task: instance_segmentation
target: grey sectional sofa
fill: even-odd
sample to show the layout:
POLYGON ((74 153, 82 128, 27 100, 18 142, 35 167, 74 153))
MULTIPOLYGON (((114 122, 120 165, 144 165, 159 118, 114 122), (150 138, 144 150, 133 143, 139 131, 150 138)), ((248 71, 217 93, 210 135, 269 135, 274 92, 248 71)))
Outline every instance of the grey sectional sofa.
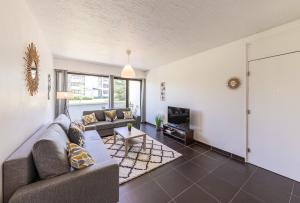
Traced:
POLYGON ((52 124, 43 126, 26 141, 14 152, 6 160, 3 165, 3 203, 61 203, 65 202, 92 203, 97 202, 106 203, 118 202, 119 194, 119 168, 117 162, 112 159, 108 153, 97 131, 93 130, 84 132, 85 142, 85 147, 96 161, 96 164, 81 170, 72 170, 62 175, 51 178, 40 180, 35 164, 32 153, 33 145, 44 136, 51 134, 64 137, 64 139, 68 139, 65 130, 61 130, 62 126, 67 127, 70 125, 68 118, 64 115, 60 115, 52 124))
POLYGON ((133 119, 124 119, 124 116, 123 111, 127 111, 131 109, 127 108, 123 108, 125 109, 115 109, 117 114, 117 118, 114 122, 105 121, 105 115, 104 111, 113 110, 113 109, 100 110, 88 111, 84 111, 82 115, 86 115, 94 113, 98 121, 97 123, 90 124, 86 126, 87 131, 88 130, 92 130, 93 129, 97 130, 100 135, 100 136, 105 137, 103 136, 113 135, 113 129, 119 127, 127 126, 127 123, 132 123, 135 128, 140 129, 141 117, 139 116, 133 116, 133 119))

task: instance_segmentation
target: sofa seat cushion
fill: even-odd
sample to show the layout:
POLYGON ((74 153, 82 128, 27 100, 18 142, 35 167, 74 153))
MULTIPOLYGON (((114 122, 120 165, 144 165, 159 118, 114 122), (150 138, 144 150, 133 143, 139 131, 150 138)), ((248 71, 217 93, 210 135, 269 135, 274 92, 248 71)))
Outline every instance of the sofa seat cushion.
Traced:
MULTIPOLYGON (((111 160, 111 158, 102 140, 103 139, 98 139, 100 140, 92 140, 86 141, 85 146, 85 148, 93 158, 96 162, 96 164, 99 163, 106 161, 111 160)), ((97 133, 96 131, 93 132, 97 133)))
POLYGON ((64 132, 57 124, 51 124, 48 128, 43 136, 33 145, 32 152, 34 162, 40 178, 45 179, 56 176, 64 174, 70 172, 70 167, 67 154, 67 144, 69 141, 66 134, 64 132))
POLYGON ((97 131, 95 130, 91 130, 89 131, 85 131, 83 134, 84 138, 86 142, 96 140, 101 140, 101 138, 97 131))
POLYGON ((95 125, 97 130, 107 129, 114 128, 114 122, 106 121, 100 121, 102 122, 98 122, 93 125, 95 125))
POLYGON ((126 126, 128 122, 129 123, 135 123, 135 120, 133 119, 119 119, 117 120, 116 120, 113 122, 114 126, 114 128, 126 126))

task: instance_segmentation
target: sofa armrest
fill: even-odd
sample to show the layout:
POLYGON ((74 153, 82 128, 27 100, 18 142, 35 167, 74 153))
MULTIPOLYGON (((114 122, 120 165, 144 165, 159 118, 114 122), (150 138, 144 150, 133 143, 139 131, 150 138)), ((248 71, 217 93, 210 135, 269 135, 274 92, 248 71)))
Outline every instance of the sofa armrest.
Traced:
POLYGON ((83 169, 49 179, 36 182, 22 187, 16 191, 10 199, 9 203, 26 203, 33 202, 37 203, 41 202, 45 203, 70 202, 110 202, 118 202, 119 194, 119 168, 117 162, 113 160, 109 160, 83 169))
POLYGON ((135 121, 134 127, 138 129, 140 129, 141 120, 141 116, 135 116, 134 114, 133 119, 134 117, 135 121))

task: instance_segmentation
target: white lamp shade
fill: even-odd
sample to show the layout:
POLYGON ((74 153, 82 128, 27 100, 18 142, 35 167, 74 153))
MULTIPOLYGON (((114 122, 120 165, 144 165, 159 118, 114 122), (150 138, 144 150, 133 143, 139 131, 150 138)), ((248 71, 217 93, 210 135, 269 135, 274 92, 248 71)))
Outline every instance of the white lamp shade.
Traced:
POLYGON ((57 92, 57 99, 67 99, 68 100, 73 98, 73 93, 71 92, 57 92))
POLYGON ((121 77, 126 78, 134 78, 135 76, 135 72, 131 65, 129 64, 128 64, 122 69, 121 76, 121 77))

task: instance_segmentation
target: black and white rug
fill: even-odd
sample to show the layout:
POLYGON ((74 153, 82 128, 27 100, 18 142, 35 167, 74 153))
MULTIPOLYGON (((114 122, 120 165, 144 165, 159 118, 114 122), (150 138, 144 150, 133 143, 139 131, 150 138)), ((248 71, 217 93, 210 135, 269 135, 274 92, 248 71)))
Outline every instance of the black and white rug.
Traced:
POLYGON ((146 142, 146 150, 143 150, 142 145, 142 138, 136 138, 137 143, 130 145, 127 157, 125 157, 125 149, 124 142, 119 138, 114 145, 113 136, 104 137, 103 141, 110 154, 119 164, 119 185, 133 179, 146 173, 167 163, 174 160, 182 155, 174 150, 159 142, 147 135, 146 142))

